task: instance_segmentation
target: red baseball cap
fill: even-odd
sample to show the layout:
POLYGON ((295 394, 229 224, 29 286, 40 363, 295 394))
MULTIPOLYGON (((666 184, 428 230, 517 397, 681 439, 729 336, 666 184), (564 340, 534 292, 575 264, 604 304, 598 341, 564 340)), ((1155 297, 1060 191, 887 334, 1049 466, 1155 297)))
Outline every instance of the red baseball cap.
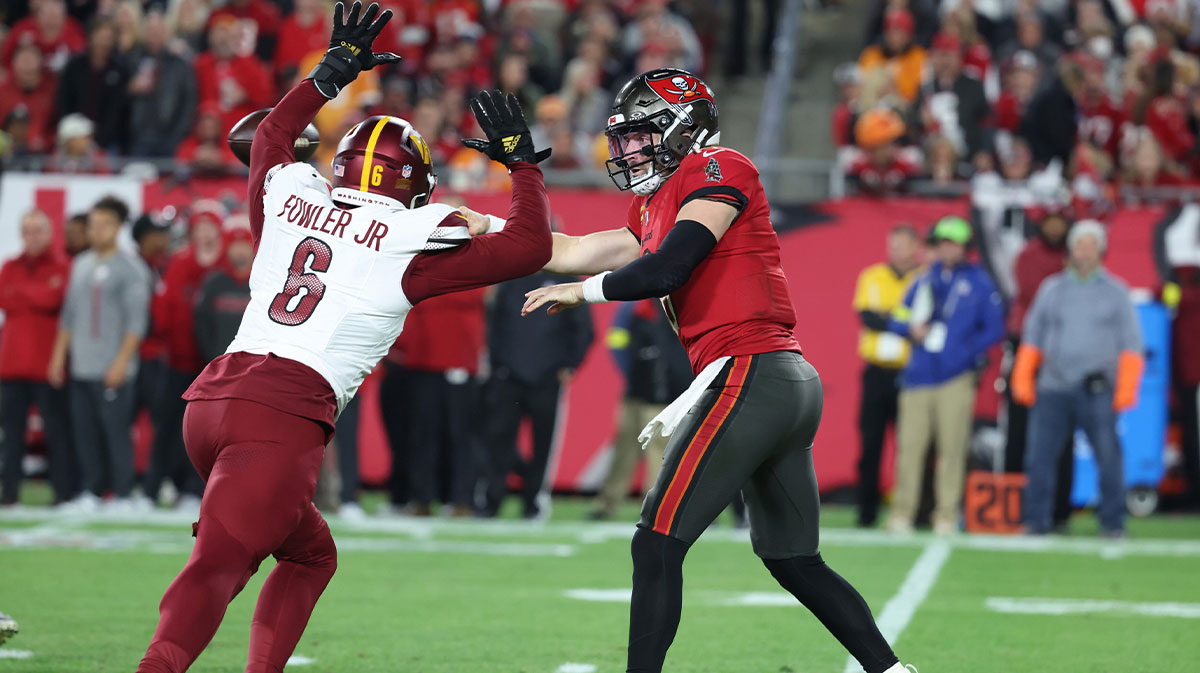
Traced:
POLYGON ((906 10, 891 10, 886 13, 884 24, 884 31, 901 30, 910 35, 915 31, 915 22, 911 13, 906 10))

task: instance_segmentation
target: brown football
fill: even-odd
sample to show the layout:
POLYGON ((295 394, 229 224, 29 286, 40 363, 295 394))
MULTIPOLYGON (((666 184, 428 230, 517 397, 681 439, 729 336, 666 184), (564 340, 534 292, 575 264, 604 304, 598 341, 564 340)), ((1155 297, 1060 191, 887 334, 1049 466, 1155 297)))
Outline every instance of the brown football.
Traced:
MULTIPOLYGON (((228 143, 233 153, 243 163, 249 166, 252 141, 258 126, 273 108, 266 108, 249 114, 236 123, 228 134, 228 143)), ((309 124, 294 144, 294 151, 296 159, 300 161, 306 161, 315 153, 319 144, 319 134, 314 124, 309 124)))

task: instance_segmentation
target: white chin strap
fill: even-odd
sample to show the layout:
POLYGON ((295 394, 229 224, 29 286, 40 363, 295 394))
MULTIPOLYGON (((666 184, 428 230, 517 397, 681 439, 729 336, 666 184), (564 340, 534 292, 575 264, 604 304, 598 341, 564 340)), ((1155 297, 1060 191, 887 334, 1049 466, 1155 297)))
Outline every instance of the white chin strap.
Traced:
POLYGON ((656 171, 654 173, 635 183, 630 188, 635 194, 644 196, 653 194, 661 185, 663 181, 663 176, 656 171))

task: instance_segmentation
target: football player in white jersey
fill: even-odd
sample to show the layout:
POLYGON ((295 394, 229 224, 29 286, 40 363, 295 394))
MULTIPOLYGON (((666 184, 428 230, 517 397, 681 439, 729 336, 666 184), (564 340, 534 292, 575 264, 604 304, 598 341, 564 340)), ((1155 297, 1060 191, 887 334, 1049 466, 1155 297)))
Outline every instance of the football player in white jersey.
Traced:
POLYGON ((251 300, 230 350, 212 362, 188 390, 184 434, 189 457, 207 483, 190 560, 163 596, 158 626, 138 673, 179 673, 187 669, 212 638, 229 603, 269 554, 279 561, 260 592, 251 627, 247 673, 281 673, 336 566, 336 547, 324 521, 311 502, 324 450, 338 414, 401 331, 406 313, 421 299, 528 275, 549 262, 552 247, 547 196, 527 125, 515 98, 484 92, 471 105, 487 137, 463 142, 508 166, 514 186, 507 220, 492 233, 469 229, 467 217, 449 206, 428 203, 436 183, 427 143, 406 121, 392 116, 371 117, 352 128, 337 147, 332 185, 293 155, 294 142, 322 106, 364 70, 400 60, 394 54, 372 53, 371 44, 392 14, 372 4, 359 20, 361 5, 356 1, 343 23, 343 4, 336 4, 330 49, 306 80, 290 91, 257 128, 251 148, 249 195, 252 231, 258 246, 250 278, 251 300))

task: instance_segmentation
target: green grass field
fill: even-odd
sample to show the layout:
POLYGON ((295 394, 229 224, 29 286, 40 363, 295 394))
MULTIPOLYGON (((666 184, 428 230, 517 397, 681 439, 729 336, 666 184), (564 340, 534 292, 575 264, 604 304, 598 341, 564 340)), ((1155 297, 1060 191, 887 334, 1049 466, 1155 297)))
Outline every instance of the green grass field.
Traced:
MULTIPOLYGON (((960 536, 944 542, 922 534, 896 539, 879 532, 850 530, 850 510, 829 507, 825 513, 822 550, 828 562, 862 591, 902 659, 926 673, 1018 673, 1022 672, 1169 673, 1200 670, 1200 518, 1158 517, 1130 522, 1130 540, 1114 543, 1098 540, 1092 515, 1077 516, 1071 537, 1031 540, 960 536)), ((359 525, 331 522, 340 550, 338 573, 323 597, 288 670, 303 673, 463 673, 475 670, 514 673, 623 672, 630 565, 628 550, 631 523, 584 523, 582 500, 558 500, 552 522, 374 519, 359 525)), ((0 649, 0 673, 130 672, 135 668, 155 627, 159 596, 186 559, 190 544, 188 520, 169 511, 120 520, 66 519, 33 509, 0 513, 0 609, 19 619, 22 632, 0 649)), ((667 659, 668 672, 844 673, 847 655, 806 611, 789 600, 751 553, 746 533, 725 527, 714 528, 693 548, 685 567, 685 608, 679 634, 667 659)), ((240 671, 244 665, 248 626, 258 588, 273 563, 269 560, 233 604, 218 635, 191 670, 206 673, 240 671)), ((631 505, 624 513, 631 522, 637 510, 631 505)))

